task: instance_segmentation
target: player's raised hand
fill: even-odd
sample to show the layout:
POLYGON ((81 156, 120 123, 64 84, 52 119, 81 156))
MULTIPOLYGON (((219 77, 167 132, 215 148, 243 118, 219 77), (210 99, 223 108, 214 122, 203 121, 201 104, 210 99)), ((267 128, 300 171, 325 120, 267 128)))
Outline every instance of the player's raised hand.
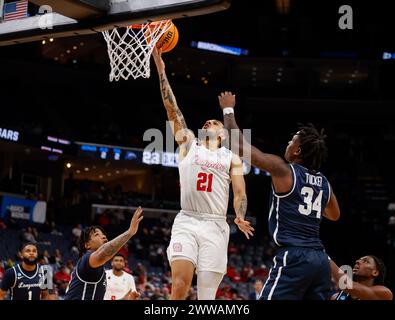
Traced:
POLYGON ((248 239, 254 235, 253 232, 256 230, 251 226, 250 222, 243 219, 239 217, 236 217, 234 221, 235 223, 238 227, 240 231, 244 233, 247 239, 248 239))
POLYGON ((153 57, 155 63, 158 70, 163 70, 165 68, 165 64, 162 58, 162 50, 155 47, 152 53, 152 57, 153 57))
POLYGON ((140 221, 143 219, 142 213, 143 211, 141 207, 138 207, 135 212, 133 216, 130 224, 129 233, 133 236, 137 232, 140 221))
POLYGON ((219 102, 221 109, 228 108, 234 108, 236 104, 236 95, 232 94, 232 92, 224 91, 226 92, 223 92, 218 96, 219 102))

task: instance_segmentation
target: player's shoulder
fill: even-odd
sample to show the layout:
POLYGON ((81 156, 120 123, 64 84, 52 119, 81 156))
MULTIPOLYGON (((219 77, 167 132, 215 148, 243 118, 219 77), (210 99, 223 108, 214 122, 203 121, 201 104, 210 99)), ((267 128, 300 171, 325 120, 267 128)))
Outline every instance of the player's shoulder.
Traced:
POLYGON ((89 261, 90 257, 94 252, 95 251, 89 250, 85 252, 79 259, 78 263, 80 267, 89 266, 89 261))
POLYGON ((320 176, 326 179, 326 177, 322 171, 318 170, 313 170, 306 167, 302 164, 294 163, 289 163, 290 166, 296 174, 303 174, 307 173, 311 175, 320 176))
POLYGON ((393 294, 391 290, 387 287, 382 285, 376 285, 371 288, 380 296, 380 299, 385 300, 392 300, 393 298, 393 294))
POLYGON ((224 146, 221 147, 222 152, 226 153, 224 154, 231 155, 233 157, 241 158, 236 154, 237 153, 231 152, 233 151, 229 149, 224 146))
POLYGON ((15 266, 8 268, 5 272, 4 278, 5 277, 15 277, 16 271, 17 273, 16 268, 16 264, 15 266))
POLYGON ((125 271, 124 270, 123 275, 125 278, 134 278, 133 275, 125 271))
POLYGON ((241 158, 235 153, 234 153, 231 151, 227 149, 226 150, 228 151, 225 151, 227 155, 231 156, 231 162, 232 166, 242 166, 243 163, 242 162, 241 158))

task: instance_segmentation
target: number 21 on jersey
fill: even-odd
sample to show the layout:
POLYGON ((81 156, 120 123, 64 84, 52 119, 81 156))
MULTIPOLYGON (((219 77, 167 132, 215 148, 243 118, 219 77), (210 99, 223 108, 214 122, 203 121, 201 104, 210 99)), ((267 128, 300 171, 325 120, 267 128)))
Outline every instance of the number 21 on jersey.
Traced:
POLYGON ((210 192, 212 192, 212 186, 213 178, 213 174, 208 174, 203 172, 199 172, 197 178, 197 191, 210 192))

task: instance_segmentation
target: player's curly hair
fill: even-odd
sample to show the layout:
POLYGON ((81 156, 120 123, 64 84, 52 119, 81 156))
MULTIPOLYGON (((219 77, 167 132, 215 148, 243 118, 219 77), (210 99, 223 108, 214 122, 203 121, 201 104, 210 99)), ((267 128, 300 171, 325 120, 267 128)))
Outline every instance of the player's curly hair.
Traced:
POLYGON ((86 227, 81 234, 81 235, 78 242, 78 246, 80 253, 80 255, 83 255, 87 250, 85 246, 86 243, 89 242, 90 239, 92 234, 98 229, 99 230, 104 234, 106 234, 106 233, 102 227, 98 226, 89 226, 91 227, 86 227))
POLYGON ((374 285, 384 285, 386 274, 386 268, 384 262, 379 258, 373 255, 368 255, 374 260, 376 267, 377 271, 379 272, 378 276, 374 279, 374 285))
POLYGON ((319 132, 311 122, 306 124, 298 124, 298 134, 300 143, 301 153, 301 157, 303 161, 303 165, 307 168, 313 171, 318 171, 322 164, 326 160, 327 154, 327 148, 325 143, 326 135, 324 135, 324 128, 319 132))

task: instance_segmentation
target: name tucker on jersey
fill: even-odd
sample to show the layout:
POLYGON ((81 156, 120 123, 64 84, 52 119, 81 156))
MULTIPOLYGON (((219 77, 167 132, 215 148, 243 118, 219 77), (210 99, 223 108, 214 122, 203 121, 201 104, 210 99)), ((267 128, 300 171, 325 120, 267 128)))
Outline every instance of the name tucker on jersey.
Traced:
POLYGON ((322 177, 309 174, 310 173, 305 173, 306 175, 306 183, 308 183, 308 184, 320 187, 322 187, 322 177))

